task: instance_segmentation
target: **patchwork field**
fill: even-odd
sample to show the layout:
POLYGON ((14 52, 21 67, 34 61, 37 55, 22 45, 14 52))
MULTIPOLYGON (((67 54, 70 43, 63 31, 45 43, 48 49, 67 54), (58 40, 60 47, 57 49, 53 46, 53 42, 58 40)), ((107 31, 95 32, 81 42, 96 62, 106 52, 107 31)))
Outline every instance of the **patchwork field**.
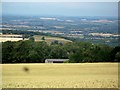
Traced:
POLYGON ((2 66, 3 74, 2 72, 3 77, 2 78, 3 88, 42 88, 117 88, 118 86, 118 64, 116 63, 88 63, 74 64, 70 64, 65 63, 61 64, 3 64, 2 66))
POLYGON ((49 44, 54 41, 57 40, 59 42, 63 43, 67 43, 72 42, 72 41, 62 38, 56 37, 44 36, 36 35, 34 37, 36 42, 37 41, 43 41, 42 38, 43 37, 44 37, 46 42, 49 44))

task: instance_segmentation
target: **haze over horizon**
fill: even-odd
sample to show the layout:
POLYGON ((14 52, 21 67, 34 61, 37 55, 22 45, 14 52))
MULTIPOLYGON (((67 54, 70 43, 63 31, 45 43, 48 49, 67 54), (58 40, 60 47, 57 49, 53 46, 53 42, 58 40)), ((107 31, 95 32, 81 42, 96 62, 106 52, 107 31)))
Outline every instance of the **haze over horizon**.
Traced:
POLYGON ((118 16, 118 3, 116 2, 3 2, 2 5, 2 14, 5 15, 24 15, 31 16, 44 15, 48 16, 47 15, 53 16, 57 15, 62 16, 118 16))

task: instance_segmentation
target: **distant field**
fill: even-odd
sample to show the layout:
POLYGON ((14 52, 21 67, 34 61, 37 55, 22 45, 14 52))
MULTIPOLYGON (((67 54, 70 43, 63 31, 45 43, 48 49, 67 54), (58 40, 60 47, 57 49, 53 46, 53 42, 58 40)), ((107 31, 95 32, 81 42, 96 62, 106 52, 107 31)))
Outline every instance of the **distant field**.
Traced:
MULTIPOLYGON (((56 37, 45 36, 43 37, 45 37, 45 41, 50 44, 52 42, 56 40, 62 43, 65 43, 72 42, 72 41, 62 38, 56 37)), ((37 41, 43 41, 42 38, 43 36, 37 35, 34 36, 36 42, 37 41)))
POLYGON ((0 42, 13 41, 19 41, 24 39, 22 38, 4 38, 0 37, 0 42))
POLYGON ((84 63, 80 64, 6 64, 2 65, 3 71, 3 88, 29 88, 27 87, 31 88, 35 87, 36 88, 117 88, 118 86, 118 64, 116 63, 84 63), (28 71, 24 71, 24 69, 25 67, 29 69, 28 71))

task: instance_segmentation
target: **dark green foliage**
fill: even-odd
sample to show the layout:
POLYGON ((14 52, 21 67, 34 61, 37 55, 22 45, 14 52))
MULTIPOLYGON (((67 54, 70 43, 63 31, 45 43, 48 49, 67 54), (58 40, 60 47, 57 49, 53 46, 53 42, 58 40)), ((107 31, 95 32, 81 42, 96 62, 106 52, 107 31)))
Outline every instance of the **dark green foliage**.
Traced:
POLYGON ((77 43, 79 44, 79 48, 75 51, 77 52, 72 53, 72 55, 70 55, 70 60, 74 60, 74 62, 107 62, 108 61, 109 63, 110 59, 110 53, 112 49, 111 47, 103 45, 95 45, 91 43, 77 43))
POLYGON ((34 41, 35 41, 34 37, 30 37, 29 40, 34 41))
POLYGON ((14 46, 13 47, 14 43, 12 42, 7 41, 9 42, 2 43, 2 62, 4 63, 5 62, 9 63, 13 61, 13 56, 14 52, 13 54, 14 46))
POLYGON ((116 60, 114 61, 118 61, 120 56, 119 57, 120 53, 119 55, 120 50, 120 46, 116 46, 111 52, 110 57, 111 55, 111 61, 116 60))
POLYGON ((120 61, 120 51, 116 53, 115 57, 117 61, 120 61))
POLYGON ((3 51, 3 55, 2 60, 3 58, 3 63, 31 63, 35 62, 34 63, 38 62, 43 63, 44 61, 44 59, 46 59, 48 55, 49 48, 47 44, 44 42, 34 42, 30 40, 26 41, 13 42, 15 43, 11 42, 7 42, 3 43, 2 49, 3 51))
POLYGON ((59 41, 57 40, 55 40, 50 44, 54 45, 55 44, 59 44, 59 41))
POLYGON ((62 47, 63 43, 58 41, 59 40, 55 40, 50 44, 53 45, 61 45, 62 47))
POLYGON ((45 40, 45 39, 44 35, 41 39, 41 40, 45 40))
POLYGON ((66 62, 72 63, 89 62, 113 62, 119 59, 120 59, 120 52, 118 52, 119 48, 119 47, 112 48, 112 47, 104 45, 99 45, 86 42, 76 42, 64 44, 60 44, 55 42, 54 44, 49 45, 45 42, 35 42, 33 41, 35 40, 31 39, 26 41, 10 42, 6 42, 2 43, 2 52, 3 56, 2 57, 3 63, 44 63, 45 61, 45 59, 65 59, 69 58, 69 61, 66 62))
POLYGON ((50 48, 51 49, 49 53, 49 58, 54 59, 58 59, 56 58, 60 59, 64 59, 68 58, 67 53, 67 51, 62 47, 64 46, 58 45, 51 45, 50 48))

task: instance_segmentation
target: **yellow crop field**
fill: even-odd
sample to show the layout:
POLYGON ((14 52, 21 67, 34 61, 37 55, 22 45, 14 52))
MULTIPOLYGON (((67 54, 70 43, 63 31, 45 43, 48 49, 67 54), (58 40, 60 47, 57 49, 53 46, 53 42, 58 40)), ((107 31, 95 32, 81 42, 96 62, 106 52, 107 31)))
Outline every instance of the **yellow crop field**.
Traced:
POLYGON ((3 74, 2 72, 3 77, 2 78, 3 88, 117 88, 118 86, 118 64, 116 63, 77 63, 79 64, 73 63, 74 64, 69 63, 57 64, 58 63, 50 64, 45 63, 43 64, 3 64, 2 66, 3 74))

